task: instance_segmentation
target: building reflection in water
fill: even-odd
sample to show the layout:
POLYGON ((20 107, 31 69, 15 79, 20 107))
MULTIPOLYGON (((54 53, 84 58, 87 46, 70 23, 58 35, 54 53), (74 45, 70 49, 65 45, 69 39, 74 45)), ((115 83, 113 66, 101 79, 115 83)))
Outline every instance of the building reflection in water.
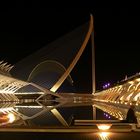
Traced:
MULTIPOLYGON (((107 113, 115 118, 119 120, 123 120, 127 117, 126 116, 128 109, 127 107, 122 107, 114 106, 109 104, 101 103, 96 103, 95 106, 97 108, 103 111, 103 112, 107 113)), ((106 115, 108 114, 104 114, 106 115)))
POLYGON ((13 113, 3 114, 1 112, 0 117, 0 126, 6 125, 12 123, 16 120, 16 117, 13 113))
POLYGON ((99 140, 110 140, 109 137, 110 133, 108 132, 100 132, 99 134, 98 132, 99 140))
MULTIPOLYGON (((62 125, 66 127, 70 125, 69 124, 70 116, 77 116, 78 119, 81 119, 81 117, 88 119, 89 118, 90 120, 93 119, 88 117, 86 118, 90 113, 90 117, 93 112, 92 107, 92 105, 88 105, 86 106, 84 102, 84 104, 78 103, 67 104, 66 102, 40 102, 30 102, 28 103, 26 99, 26 102, 18 103, 12 102, 4 103, 0 103, 0 126, 7 125, 15 126, 16 125, 25 125, 23 126, 34 125, 41 126, 57 125, 59 126, 62 125), (82 115, 80 114, 81 112, 82 114, 82 115), (79 111, 80 113, 77 112, 79 111)), ((124 107, 120 107, 101 103, 95 103, 94 106, 99 109, 103 111, 102 114, 103 116, 105 113, 119 120, 124 119, 125 119, 128 108, 124 107)), ((137 114, 139 113, 139 110, 136 110, 137 114)), ((108 117, 105 119, 109 119, 108 117)), ((97 118, 96 118, 97 120, 99 119, 97 118)))

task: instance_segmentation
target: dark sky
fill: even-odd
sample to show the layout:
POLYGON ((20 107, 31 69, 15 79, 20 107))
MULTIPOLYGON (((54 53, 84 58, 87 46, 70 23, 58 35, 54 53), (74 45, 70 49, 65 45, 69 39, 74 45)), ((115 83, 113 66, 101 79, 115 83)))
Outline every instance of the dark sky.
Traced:
MULTIPOLYGON (((90 8, 43 8, 39 7, 35 9, 36 8, 17 8, 7 9, 0 12, 1 19, 0 42, 0 59, 7 61, 13 64, 47 44, 53 41, 59 37, 79 26, 89 20, 90 13, 92 13, 94 17, 95 23, 94 22, 95 34, 96 60, 96 70, 97 88, 100 88, 105 82, 109 82, 114 83, 123 79, 126 75, 130 76, 140 71, 139 59, 140 37, 140 18, 139 13, 137 9, 127 8, 97 8, 90 6, 90 8)), ((91 62, 90 57, 90 49, 88 48, 85 52, 75 68, 72 73, 72 76, 74 76, 75 83, 86 91, 90 89, 91 80, 89 75, 91 66, 90 65, 91 62)))

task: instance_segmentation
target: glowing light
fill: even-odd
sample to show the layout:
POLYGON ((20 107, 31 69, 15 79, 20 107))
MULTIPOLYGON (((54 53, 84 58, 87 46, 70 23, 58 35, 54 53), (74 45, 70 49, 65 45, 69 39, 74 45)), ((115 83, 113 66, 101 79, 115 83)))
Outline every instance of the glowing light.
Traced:
POLYGON ((97 124, 98 129, 101 130, 106 130, 111 129, 109 128, 113 125, 111 124, 97 124))
POLYGON ((108 84, 103 85, 103 89, 108 88, 110 85, 110 83, 106 83, 108 84))
POLYGON ((7 118, 7 117, 4 113, 1 117, 0 115, 0 121, 4 122, 9 120, 7 118))
POLYGON ((15 119, 16 119, 14 114, 10 113, 7 115, 8 120, 9 118, 9 123, 11 123, 15 121, 15 119))
POLYGON ((140 82, 140 78, 139 78, 137 79, 136 80, 136 81, 140 82))
POLYGON ((43 92, 22 92, 20 93, 13 93, 16 95, 28 95, 28 94, 33 95, 36 94, 34 95, 38 94, 42 94, 41 95, 45 93, 43 92))
POLYGON ((109 140, 108 135, 109 137, 109 133, 107 132, 103 132, 99 133, 100 140, 109 140))
POLYGON ((130 84, 131 84, 135 83, 132 81, 127 82, 130 84))
POLYGON ((123 120, 123 118, 119 118, 119 120, 123 120))
POLYGON ((17 111, 20 109, 16 108, 14 109, 17 111))
MULTIPOLYGON (((18 111, 18 108, 44 108, 41 106, 22 106, 19 105, 15 106, 17 111, 18 111)), ((48 106, 47 105, 47 107, 48 107, 48 106)))
POLYGON ((108 135, 108 133, 106 132, 102 132, 98 134, 102 137, 107 137, 108 135))

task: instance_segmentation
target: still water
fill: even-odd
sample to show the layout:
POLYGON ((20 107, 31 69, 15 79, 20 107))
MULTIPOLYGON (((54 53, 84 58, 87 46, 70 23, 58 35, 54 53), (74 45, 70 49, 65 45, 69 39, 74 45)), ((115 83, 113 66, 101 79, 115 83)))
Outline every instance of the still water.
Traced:
MULTIPOLYGON (((139 139, 139 132, 131 132, 130 126, 119 126, 119 128, 122 131, 118 133, 112 132, 108 132, 92 131, 96 130, 95 125, 89 126, 77 126, 75 122, 81 120, 88 121, 99 120, 99 122, 102 120, 124 120, 129 107, 117 104, 113 105, 113 104, 98 103, 98 102, 94 103, 90 102, 91 103, 83 102, 73 102, 69 103, 65 102, 47 101, 43 101, 37 102, 30 100, 23 100, 19 102, 0 102, 0 139, 4 140, 8 139, 13 140, 37 140, 41 139, 58 140, 87 140, 85 139, 92 140, 113 140, 117 139, 121 140, 125 139, 129 140, 134 139, 139 139), (121 132, 126 129, 128 132, 121 132), (44 133, 40 133, 42 129, 44 133), (66 132, 67 130, 71 130, 70 132, 66 132), (61 128, 61 134, 59 131, 61 128), (54 131, 56 129, 58 131, 54 131)), ((139 106, 137 106, 135 112, 139 120, 140 113, 139 106)))
MULTIPOLYGON (((46 127, 53 126, 66 126, 75 125, 72 122, 73 118, 75 120, 95 120, 93 119, 100 120, 123 120, 126 118, 126 114, 128 110, 128 108, 120 105, 115 105, 100 103, 87 104, 83 103, 72 103, 70 104, 52 101, 48 102, 37 102, 29 100, 21 100, 23 101, 17 103, 15 102, 10 102, 0 103, 0 126, 1 128, 16 127, 39 127, 37 128, 48 126, 46 127)), ((137 106, 136 111, 137 117, 139 117, 139 109, 137 106)))

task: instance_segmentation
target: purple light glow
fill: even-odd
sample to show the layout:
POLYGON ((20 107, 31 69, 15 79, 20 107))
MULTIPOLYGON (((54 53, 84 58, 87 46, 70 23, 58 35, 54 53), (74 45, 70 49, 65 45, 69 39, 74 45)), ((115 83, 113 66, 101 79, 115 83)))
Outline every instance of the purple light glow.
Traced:
POLYGON ((103 85, 103 89, 108 88, 110 85, 110 83, 105 83, 107 84, 103 85))

